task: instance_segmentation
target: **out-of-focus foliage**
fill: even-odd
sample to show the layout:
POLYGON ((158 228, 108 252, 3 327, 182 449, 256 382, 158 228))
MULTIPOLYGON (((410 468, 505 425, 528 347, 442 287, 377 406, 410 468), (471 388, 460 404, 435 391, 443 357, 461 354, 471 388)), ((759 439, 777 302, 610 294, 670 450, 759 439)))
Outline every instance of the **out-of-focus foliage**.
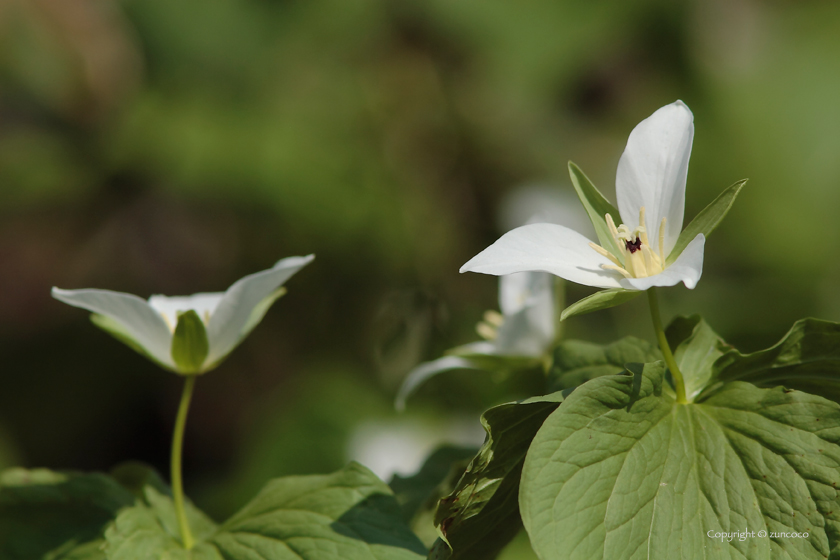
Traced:
MULTIPOLYGON (((118 1, 8 0, 0 4, 0 418, 19 464, 104 470, 126 458, 142 459, 163 470, 180 386, 91 326, 83 313, 49 300, 49 287, 99 287, 147 295, 221 290, 242 275, 265 268, 285 255, 316 253, 317 261, 288 283, 289 292, 223 366, 198 384, 185 442, 186 491, 222 518, 272 475, 333 471, 344 462, 345 441, 366 418, 387 413, 400 379, 416 364, 470 339, 483 310, 495 307, 496 279, 457 273, 458 267, 501 234, 494 224, 519 188, 546 184, 571 195, 566 162, 573 159, 611 201, 617 162, 630 129, 655 109, 681 97, 696 115, 686 215, 693 216, 736 179, 750 179, 726 221, 707 242, 703 279, 693 292, 675 288, 663 294, 664 315, 701 312, 723 337, 745 352, 771 345, 800 316, 840 319, 840 270, 831 241, 840 235, 840 157, 840 57, 840 4, 825 2, 612 0, 594 3, 536 0, 525 5, 503 1, 333 0, 128 0, 118 1), (295 453, 280 451, 298 437, 295 453)), ((458 409, 475 414, 522 388, 517 380, 454 371, 429 382, 412 404, 431 416, 458 409)), ((564 335, 601 343, 627 334, 652 339, 641 300, 564 322, 564 335)), ((568 302, 592 293, 570 285, 568 302)))

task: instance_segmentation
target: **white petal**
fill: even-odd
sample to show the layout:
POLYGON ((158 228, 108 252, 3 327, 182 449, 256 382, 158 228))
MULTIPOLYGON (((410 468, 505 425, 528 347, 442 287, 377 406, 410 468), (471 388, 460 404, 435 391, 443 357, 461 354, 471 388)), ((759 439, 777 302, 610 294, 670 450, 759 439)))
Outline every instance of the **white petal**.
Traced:
POLYGON ((545 311, 536 306, 531 306, 511 315, 506 315, 504 322, 498 331, 498 335, 494 342, 495 349, 494 353, 503 356, 518 356, 541 357, 554 339, 554 331, 553 324, 543 324, 539 321, 545 317, 545 311))
POLYGON ((171 333, 162 316, 157 312, 143 299, 131 294, 98 289, 64 290, 52 287, 52 296, 63 302, 110 318, 119 323, 132 338, 151 355, 160 362, 171 367, 175 367, 171 355, 171 333))
POLYGON ((619 162, 616 180, 616 195, 622 222, 632 229, 638 226, 640 208, 645 207, 648 236, 655 251, 658 251, 660 223, 663 217, 667 218, 665 236, 665 255, 669 254, 682 230, 686 180, 694 133, 693 114, 680 100, 658 110, 634 128, 619 162))
POLYGON ((504 355, 518 355, 541 356, 547 347, 555 338, 556 311, 554 299, 554 281, 550 274, 543 272, 521 272, 500 277, 500 307, 504 315, 504 322, 499 330, 496 341, 497 353, 504 355))
POLYGON ((419 386, 427 380, 437 374, 446 371, 454 369, 475 369, 476 367, 470 360, 456 356, 446 356, 435 360, 420 364, 409 373, 399 390, 395 400, 395 408, 400 411, 405 408, 405 402, 408 396, 419 386))
POLYGON ((314 259, 314 254, 303 257, 290 257, 278 261, 273 268, 246 276, 234 283, 225 293, 211 317, 208 327, 210 350, 206 363, 211 364, 216 362, 227 354, 239 343, 243 330, 248 324, 253 309, 265 298, 281 286, 300 269, 314 259))
POLYGON ((182 312, 191 310, 195 310, 201 319, 207 324, 210 318, 224 295, 221 291, 216 293, 200 293, 189 296, 174 296, 154 295, 149 298, 148 302, 151 307, 165 318, 167 324, 173 332, 177 324, 177 320, 178 312, 182 312))
POLYGON ((701 277, 703 263, 705 238, 703 234, 698 234, 686 247, 677 260, 660 274, 645 278, 621 279, 622 287, 629 289, 644 290, 656 286, 672 286, 680 282, 684 283, 687 288, 693 289, 701 277))
POLYGON ((590 240, 575 231, 560 225, 543 223, 526 225, 515 229, 505 234, 492 245, 474 257, 460 268, 460 272, 469 271, 497 275, 503 275, 527 271, 542 271, 551 273, 576 283, 603 288, 621 287, 618 280, 621 276, 615 272, 601 269, 601 264, 611 264, 609 260, 598 253, 589 246, 590 240))

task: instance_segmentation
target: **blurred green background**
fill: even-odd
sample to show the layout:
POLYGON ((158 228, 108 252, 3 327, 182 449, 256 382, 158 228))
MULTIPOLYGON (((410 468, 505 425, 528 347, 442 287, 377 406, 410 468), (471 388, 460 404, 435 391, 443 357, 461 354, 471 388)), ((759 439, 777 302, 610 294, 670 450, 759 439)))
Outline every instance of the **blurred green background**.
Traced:
MULTIPOLYGON (((86 313, 51 300, 48 288, 100 287, 147 295, 221 291, 242 275, 267 268, 281 257, 316 253, 317 259, 288 283, 289 292, 223 366, 200 380, 186 433, 186 492, 218 518, 245 502, 269 476, 333 471, 351 457, 375 457, 378 440, 411 464, 441 439, 464 445, 482 438, 477 416, 481 409, 532 390, 534 379, 499 379, 473 372, 451 373, 428 383, 401 417, 390 406, 397 385, 413 365, 476 338, 473 329, 483 310, 495 307, 497 279, 477 274, 458 275, 458 268, 534 206, 534 193, 550 193, 578 213, 565 166, 572 159, 612 198, 616 165, 631 128, 659 107, 682 98, 695 113, 696 132, 686 194, 688 219, 736 179, 751 179, 727 220, 707 243, 704 276, 694 292, 675 287, 662 293, 665 315, 700 312, 725 338, 747 352, 772 344, 802 315, 840 320, 837 210, 840 205, 840 4, 826 1, 654 0, 580 2, 553 0, 180 0, 2 0, 0 12, 0 464, 104 470, 125 459, 140 459, 166 471, 170 432, 182 383, 91 326, 86 313)), ((653 339, 643 301, 569 321, 566 335, 603 342, 630 333, 653 339)), ((570 285, 570 300, 592 291, 570 285)))

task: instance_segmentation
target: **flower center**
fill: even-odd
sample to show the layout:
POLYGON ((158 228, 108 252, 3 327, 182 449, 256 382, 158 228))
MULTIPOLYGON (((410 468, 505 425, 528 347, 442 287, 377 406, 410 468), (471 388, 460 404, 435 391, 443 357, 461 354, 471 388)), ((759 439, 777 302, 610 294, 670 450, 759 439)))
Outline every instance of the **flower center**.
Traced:
POLYGON ((645 220, 645 207, 640 207, 639 226, 631 231, 629 227, 624 224, 616 227, 610 214, 605 214, 605 219, 616 245, 619 249, 619 253, 615 254, 594 243, 589 243, 593 249, 614 263, 600 265, 604 270, 615 270, 627 278, 642 278, 652 276, 660 273, 665 269, 664 244, 664 237, 666 218, 661 219, 658 234, 658 252, 653 251, 648 238, 645 220))

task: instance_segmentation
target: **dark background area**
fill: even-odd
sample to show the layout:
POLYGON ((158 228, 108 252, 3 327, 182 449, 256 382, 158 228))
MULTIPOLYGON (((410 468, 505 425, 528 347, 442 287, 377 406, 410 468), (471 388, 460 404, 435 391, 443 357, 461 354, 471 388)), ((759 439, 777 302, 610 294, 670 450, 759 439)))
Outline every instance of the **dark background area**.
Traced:
MULTIPOLYGON (((664 315, 700 312, 725 338, 746 352, 772 344, 801 316, 840 320, 837 207, 840 200, 840 5, 832 2, 615 0, 611 1, 397 0, 123 0, 4 0, 0 10, 0 464, 103 471, 124 460, 141 459, 167 472, 169 440, 182 382, 91 326, 86 313, 51 300, 48 289, 97 287, 148 295, 222 291, 240 276, 267 268, 282 257, 315 253, 317 259, 288 283, 289 292, 223 365, 200 380, 188 423, 185 456, 186 489, 199 505, 221 518, 243 504, 269 476, 336 470, 352 455, 350 441, 394 426, 424 441, 461 437, 447 425, 474 434, 480 410, 528 391, 534 379, 502 379, 473 372, 449 373, 427 384, 402 417, 390 405, 401 379, 417 362, 437 358, 444 349, 477 339, 473 329, 485 309, 496 308, 496 278, 457 272, 460 266, 504 232, 506 208, 548 193, 583 218, 568 180, 567 161, 574 161, 612 198, 616 166, 630 130, 659 107, 682 98, 695 113, 696 133, 688 180, 686 222, 724 188, 745 176, 751 179, 729 217, 707 243, 703 278, 693 292, 679 286, 662 292, 664 315)), ((630 333, 653 340, 646 309, 641 299, 620 308, 573 319, 566 326, 566 336, 604 342, 630 333)), ((593 290, 570 285, 570 301, 593 290)))

